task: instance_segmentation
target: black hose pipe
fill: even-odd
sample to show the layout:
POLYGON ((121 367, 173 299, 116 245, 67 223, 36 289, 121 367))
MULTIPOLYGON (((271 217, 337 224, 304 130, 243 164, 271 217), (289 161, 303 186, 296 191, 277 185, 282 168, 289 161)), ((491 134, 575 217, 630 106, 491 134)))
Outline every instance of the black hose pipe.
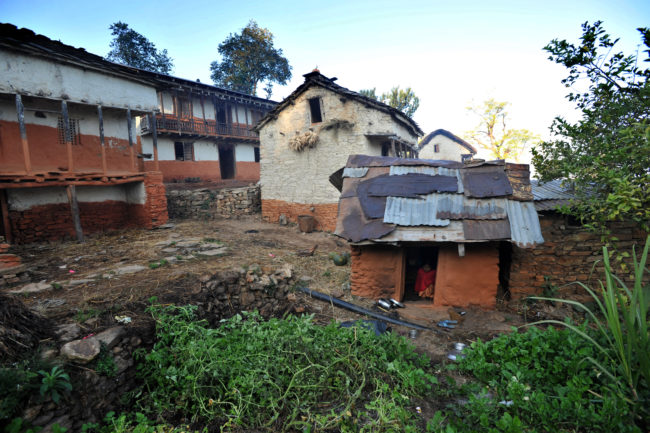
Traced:
POLYGON ((416 324, 392 318, 372 311, 347 302, 338 299, 320 292, 312 290, 306 287, 297 287, 297 289, 315 298, 332 304, 342 308, 380 320, 394 324, 408 327, 420 330, 425 330, 438 331, 433 329, 416 324))

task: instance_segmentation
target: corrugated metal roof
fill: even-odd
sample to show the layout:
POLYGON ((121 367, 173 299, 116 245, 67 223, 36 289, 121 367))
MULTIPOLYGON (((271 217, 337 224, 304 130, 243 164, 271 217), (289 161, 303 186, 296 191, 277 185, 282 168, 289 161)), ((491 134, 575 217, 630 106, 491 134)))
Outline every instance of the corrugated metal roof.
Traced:
POLYGON ((501 219, 506 218, 505 198, 476 199, 454 194, 439 194, 437 204, 437 215, 439 218, 462 219, 501 219))
POLYGON ((422 199, 416 199, 400 197, 388 197, 383 220, 386 223, 393 223, 402 226, 418 226, 422 225, 429 226, 445 226, 449 225, 450 219, 437 219, 437 202, 440 195, 434 193, 422 197, 422 199))
POLYGON ((554 180, 547 182, 541 182, 535 179, 531 181, 532 191, 535 201, 542 200, 569 200, 574 198, 575 196, 572 188, 568 185, 563 186, 561 179, 554 180))
POLYGON ((392 176, 399 175, 405 175, 413 173, 421 174, 434 175, 454 176, 457 178, 458 186, 458 193, 464 193, 463 185, 459 169, 452 169, 444 167, 418 166, 390 166, 390 170, 389 174, 392 176))
POLYGON ((537 211, 557 210, 558 207, 570 204, 570 200, 542 200, 538 201, 535 201, 535 207, 537 211))
POLYGON ((510 200, 506 200, 506 205, 511 232, 511 238, 514 243, 521 247, 530 247, 536 244, 540 244, 544 242, 537 213, 533 202, 525 202, 510 200))
POLYGON ((368 167, 361 167, 357 168, 349 167, 345 167, 343 173, 343 177, 354 178, 360 178, 365 177, 369 169, 368 167))

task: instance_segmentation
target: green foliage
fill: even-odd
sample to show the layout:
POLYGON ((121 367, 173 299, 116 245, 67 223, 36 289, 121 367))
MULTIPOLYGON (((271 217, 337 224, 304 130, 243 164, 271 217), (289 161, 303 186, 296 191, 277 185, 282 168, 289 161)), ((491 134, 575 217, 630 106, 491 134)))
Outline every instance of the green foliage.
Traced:
POLYGON ((243 28, 239 34, 230 34, 218 47, 218 51, 221 57, 221 61, 213 61, 210 66, 211 78, 216 85, 251 95, 256 95, 258 83, 266 82, 265 90, 269 99, 271 95, 273 83, 285 84, 291 77, 291 68, 281 49, 276 49, 273 44, 273 35, 268 29, 260 28, 254 20, 250 20, 247 26, 243 28))
POLYGON ((420 100, 415 94, 413 90, 409 87, 401 90, 399 86, 394 86, 389 92, 383 93, 380 97, 376 93, 376 88, 368 89, 363 89, 358 92, 360 94, 388 105, 401 111, 409 117, 412 117, 419 107, 420 100))
POLYGON ((165 259, 160 259, 162 260, 151 262, 149 264, 149 268, 152 269, 156 269, 160 267, 168 265, 170 263, 165 259))
POLYGON ((508 120, 508 113, 507 108, 510 103, 503 101, 497 101, 493 98, 489 98, 480 105, 468 106, 467 110, 478 116, 480 120, 478 125, 472 130, 465 133, 465 139, 474 144, 487 150, 493 158, 517 161, 527 146, 539 140, 537 135, 526 129, 513 129, 507 127, 508 120))
MULTIPOLYGON (((14 418, 11 422, 4 426, 3 433, 35 433, 43 429, 40 427, 35 427, 33 428, 21 418, 14 418)), ((55 425, 60 428, 58 424, 55 425)), ((54 430, 54 424, 52 429, 54 430)))
POLYGON ((94 317, 98 317, 101 313, 101 311, 97 309, 91 308, 89 309, 79 309, 75 315, 75 320, 80 323, 84 322, 89 319, 94 317))
MULTIPOLYGON (((123 414, 116 416, 115 412, 110 411, 105 417, 101 426, 99 423, 87 423, 82 426, 82 433, 164 433, 188 433, 191 431, 189 426, 183 426, 173 427, 169 425, 156 423, 148 419, 144 414, 137 412, 133 415, 127 414, 123 414)), ((207 433, 207 428, 202 431, 207 433)), ((196 430, 194 433, 198 433, 196 430)))
MULTIPOLYGON (((605 283, 600 282, 601 290, 598 294, 582 283, 579 283, 593 298, 598 307, 597 313, 578 302, 558 299, 554 300, 571 304, 585 311, 595 325, 597 332, 596 338, 573 324, 563 324, 593 347, 598 353, 587 358, 595 368, 610 379, 610 388, 622 399, 630 403, 640 419, 643 419, 646 425, 650 425, 650 412, 648 408, 650 403, 650 340, 648 322, 648 316, 650 300, 650 287, 644 284, 644 276, 650 244, 649 236, 640 259, 633 255, 633 264, 634 284, 631 289, 612 271, 608 249, 603 247, 603 254, 606 278, 605 283)), ((552 323, 562 323, 555 321, 546 321, 552 323)))
MULTIPOLYGON (((641 431, 631 422, 632 414, 630 405, 610 391, 608 378, 592 367, 585 359, 598 356, 598 350, 576 334, 567 330, 550 328, 543 330, 533 327, 524 332, 504 335, 488 342, 476 341, 466 352, 467 357, 459 362, 458 367, 463 373, 471 373, 479 382, 469 382, 461 387, 453 386, 452 392, 458 393, 468 401, 465 405, 452 405, 429 421, 430 431, 468 432, 473 431, 500 432, 547 432, 552 431, 581 432, 641 431)), ((581 326, 582 332, 591 333, 586 326, 581 326)))
POLYGON ((38 387, 37 382, 38 375, 28 361, 24 361, 10 366, 0 367, 0 422, 5 422, 17 415, 22 408, 22 406, 38 387))
POLYGON ((195 306, 181 307, 154 307, 150 309, 157 323, 158 340, 150 354, 141 354, 140 373, 149 391, 146 410, 153 414, 168 413, 182 414, 204 423, 220 423, 224 429, 235 428, 275 431, 282 430, 318 431, 333 430, 362 432, 415 431, 417 420, 410 400, 411 396, 422 396, 431 391, 437 379, 424 371, 428 364, 427 359, 414 353, 413 348, 406 339, 393 335, 377 336, 361 327, 351 329, 339 328, 335 322, 325 327, 314 325, 309 316, 264 320, 256 313, 244 313, 223 321, 218 329, 207 328, 205 321, 197 321, 194 316, 195 306))
POLYGON ((39 393, 40 391, 41 396, 50 395, 54 403, 58 403, 60 398, 61 393, 68 393, 72 390, 72 386, 70 383, 70 376, 59 366, 55 366, 48 372, 43 370, 39 370, 38 373, 42 378, 39 393))
POLYGON ((173 68, 173 60, 169 57, 166 48, 159 52, 155 47, 155 45, 142 35, 134 30, 129 28, 128 24, 121 22, 117 22, 108 27, 112 32, 113 39, 110 43, 111 50, 106 57, 107 60, 123 64, 134 67, 164 74, 170 74, 173 68))
POLYGON ((97 358, 95 362, 95 370, 98 374, 103 375, 109 377, 115 377, 117 370, 117 366, 107 346, 104 342, 101 342, 100 353, 97 358))
POLYGON ((613 52, 618 39, 613 40, 605 31, 600 20, 593 24, 583 23, 581 43, 577 46, 564 40, 554 40, 544 48, 550 55, 549 59, 568 68, 569 76, 562 81, 568 88, 577 85, 578 89, 566 95, 582 113, 582 118, 573 124, 560 116, 555 119, 551 128, 554 140, 541 142, 533 151, 533 163, 541 179, 548 180, 561 178, 571 182, 575 190, 576 197, 571 206, 561 210, 581 218, 585 226, 601 234, 608 240, 613 240, 608 228, 608 222, 623 220, 632 221, 647 232, 650 228, 650 196, 647 192, 650 184, 650 86, 650 68, 639 67, 650 60, 650 29, 640 28, 645 55, 639 56, 613 52))

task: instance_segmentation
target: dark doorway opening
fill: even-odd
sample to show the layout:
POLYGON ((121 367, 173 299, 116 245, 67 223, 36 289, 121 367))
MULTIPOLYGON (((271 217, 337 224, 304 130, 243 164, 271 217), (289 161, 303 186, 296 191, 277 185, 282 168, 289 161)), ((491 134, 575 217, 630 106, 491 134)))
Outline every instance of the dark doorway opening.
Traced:
POLYGON ((415 290, 416 281, 418 272, 425 264, 429 265, 432 270, 437 270, 438 258, 438 246, 419 246, 415 247, 407 247, 405 250, 406 257, 405 264, 405 280, 403 301, 434 301, 430 298, 426 298, 419 296, 415 290))
POLYGON ((221 175, 221 179, 231 179, 235 177, 235 164, 234 147, 231 145, 219 145, 218 149, 219 157, 219 163, 221 175))
POLYGON ((501 299, 510 300, 510 295, 509 284, 512 259, 512 243, 504 241, 499 243, 499 285, 496 298, 501 299))
POLYGON ((6 241, 10 243, 12 242, 11 230, 9 221, 7 199, 6 189, 0 189, 0 236, 5 237, 6 241))

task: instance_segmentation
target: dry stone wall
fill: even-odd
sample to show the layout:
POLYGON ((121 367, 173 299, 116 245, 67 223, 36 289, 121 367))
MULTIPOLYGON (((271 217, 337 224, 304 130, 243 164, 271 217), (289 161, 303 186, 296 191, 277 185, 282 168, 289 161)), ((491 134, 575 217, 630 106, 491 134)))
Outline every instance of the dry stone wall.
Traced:
POLYGON ((207 220, 225 216, 254 214, 260 212, 260 189, 259 185, 240 188, 216 189, 205 188, 194 190, 167 190, 167 197, 168 213, 170 218, 191 218, 207 220))

